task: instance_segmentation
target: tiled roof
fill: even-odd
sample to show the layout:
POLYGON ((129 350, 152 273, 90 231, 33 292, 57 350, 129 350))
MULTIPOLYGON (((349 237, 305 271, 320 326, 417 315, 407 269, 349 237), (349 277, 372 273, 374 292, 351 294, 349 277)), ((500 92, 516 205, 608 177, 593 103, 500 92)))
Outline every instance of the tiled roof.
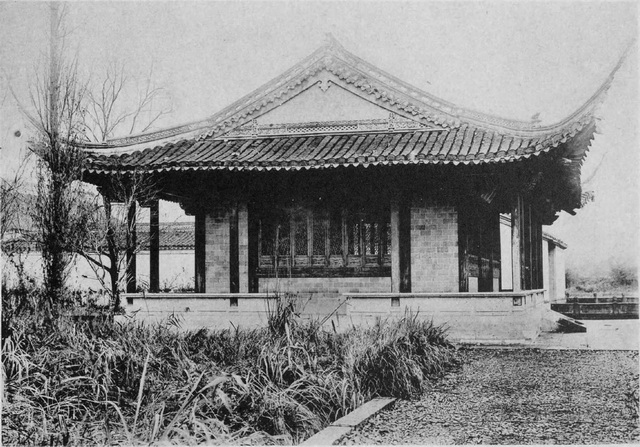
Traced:
MULTIPOLYGON (((90 172, 101 173, 113 170, 130 170, 139 169, 151 171, 190 170, 241 170, 302 169, 343 166, 357 166, 403 164, 463 163, 498 162, 511 161, 548 151, 567 139, 556 136, 548 138, 522 138, 485 131, 465 125, 455 129, 364 133, 352 133, 325 135, 305 135, 199 140, 186 140, 161 146, 119 155, 90 156, 90 172)), ((594 123, 581 130, 594 133, 594 123)))
POLYGON ((567 249, 567 244, 563 241, 547 232, 543 232, 543 238, 549 242, 550 242, 559 247, 562 249, 567 249))
MULTIPOLYGON (((111 140, 103 145, 85 145, 89 158, 88 171, 97 173, 123 169, 162 170, 216 169, 293 169, 350 165, 405 163, 477 163, 514 160, 547 151, 573 139, 578 133, 593 132, 595 128, 595 113, 623 60, 624 56, 596 92, 577 110, 556 124, 549 125, 506 119, 462 108, 427 93, 404 82, 351 54, 334 41, 330 43, 275 79, 205 120, 155 132, 111 140), (277 136, 258 130, 249 138, 236 138, 237 131, 309 88, 334 83, 357 96, 377 105, 404 120, 410 120, 421 130, 363 131, 337 133, 291 132, 277 136)), ((586 146, 574 154, 581 159, 586 150, 586 146)))
MULTIPOLYGON (((195 243, 195 232, 194 223, 160 223, 160 250, 189 250, 194 249, 195 243)), ((149 250, 149 231, 150 227, 148 223, 137 223, 136 230, 141 250, 149 250)))
MULTIPOLYGON (((195 229, 193 223, 160 223, 160 250, 193 250, 195 246, 195 229)), ((39 250, 37 234, 27 231, 18 232, 12 231, 5 234, 5 238, 2 241, 2 249, 10 252, 29 249, 34 250, 39 250)), ((149 233, 150 225, 147 223, 137 223, 136 228, 137 238, 140 250, 149 250, 150 244, 150 237, 149 233)), ((125 247, 124 234, 119 233, 118 237, 123 248, 125 247)))

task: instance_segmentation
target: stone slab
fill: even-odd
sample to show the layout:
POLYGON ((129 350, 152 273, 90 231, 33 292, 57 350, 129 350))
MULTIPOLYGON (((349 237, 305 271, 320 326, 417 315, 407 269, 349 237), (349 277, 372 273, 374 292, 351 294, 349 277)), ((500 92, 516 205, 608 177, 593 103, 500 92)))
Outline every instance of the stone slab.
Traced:
POLYGON ((359 407, 343 417, 337 420, 329 426, 314 435, 300 444, 304 446, 323 445, 332 445, 341 438, 346 435, 354 428, 360 425, 372 416, 378 412, 394 403, 396 399, 392 398, 375 398, 359 407))
POLYGON ((470 340, 466 343, 459 343, 466 347, 488 349, 517 349, 530 348, 556 350, 627 350, 636 351, 640 350, 640 320, 633 319, 631 320, 587 320, 582 322, 586 328, 586 332, 571 333, 545 332, 535 339, 528 341, 515 341, 511 343, 470 340))
POLYGON ((314 435, 306 440, 299 445, 305 446, 324 445, 332 445, 336 442, 341 438, 346 435, 351 431, 353 427, 341 426, 329 426, 314 435))
POLYGON ((395 399, 391 398, 376 398, 367 402, 343 417, 333 422, 332 426, 356 427, 362 424, 369 418, 379 411, 385 408, 395 402, 395 399))

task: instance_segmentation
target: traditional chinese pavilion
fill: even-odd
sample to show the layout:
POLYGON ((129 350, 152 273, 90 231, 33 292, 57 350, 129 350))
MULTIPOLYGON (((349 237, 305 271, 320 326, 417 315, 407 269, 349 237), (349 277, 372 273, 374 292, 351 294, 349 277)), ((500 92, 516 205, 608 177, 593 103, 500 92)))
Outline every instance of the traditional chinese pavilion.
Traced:
MULTIPOLYGON (((459 339, 517 340, 536 336, 547 305, 543 294, 556 279, 544 279, 553 247, 563 244, 552 239, 543 247, 542 225, 552 224, 561 210, 572 213, 581 206, 580 170, 596 128, 595 113, 620 64, 585 104, 553 126, 506 119, 462 108, 412 86, 358 58, 332 40, 286 72, 207 119, 160 131, 111 140, 107 144, 85 148, 89 158, 84 180, 99 186, 108 195, 109 177, 116 172, 145 172, 159 185, 159 199, 178 202, 187 214, 195 216, 195 294, 166 296, 161 294, 129 295, 129 303, 157 316, 165 312, 190 312, 197 324, 219 324, 220 320, 258 321, 270 294, 291 292, 306 301, 307 314, 328 315, 351 322, 392 315, 409 307, 436 321, 447 322, 459 339)), ((152 240, 151 284, 154 288, 154 245, 152 240)))

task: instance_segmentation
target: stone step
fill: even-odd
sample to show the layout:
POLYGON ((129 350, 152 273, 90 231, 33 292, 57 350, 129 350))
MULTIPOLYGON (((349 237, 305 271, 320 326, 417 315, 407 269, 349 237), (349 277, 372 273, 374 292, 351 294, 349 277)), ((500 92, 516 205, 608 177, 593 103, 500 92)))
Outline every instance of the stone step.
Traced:
POLYGON ((394 403, 396 399, 392 398, 374 398, 359 407, 348 414, 332 423, 332 424, 301 443, 302 446, 323 445, 332 445, 355 428, 362 424, 376 413, 388 407, 394 403))

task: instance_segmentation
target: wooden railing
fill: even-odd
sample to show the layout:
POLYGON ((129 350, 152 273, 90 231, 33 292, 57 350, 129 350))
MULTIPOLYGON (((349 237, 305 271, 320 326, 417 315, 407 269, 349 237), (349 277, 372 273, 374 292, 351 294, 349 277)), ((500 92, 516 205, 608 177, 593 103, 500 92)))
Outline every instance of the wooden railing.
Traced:
POLYGON ((638 303, 638 295, 612 294, 599 294, 595 293, 593 294, 586 294, 573 296, 566 296, 566 302, 569 303, 615 303, 638 303))

